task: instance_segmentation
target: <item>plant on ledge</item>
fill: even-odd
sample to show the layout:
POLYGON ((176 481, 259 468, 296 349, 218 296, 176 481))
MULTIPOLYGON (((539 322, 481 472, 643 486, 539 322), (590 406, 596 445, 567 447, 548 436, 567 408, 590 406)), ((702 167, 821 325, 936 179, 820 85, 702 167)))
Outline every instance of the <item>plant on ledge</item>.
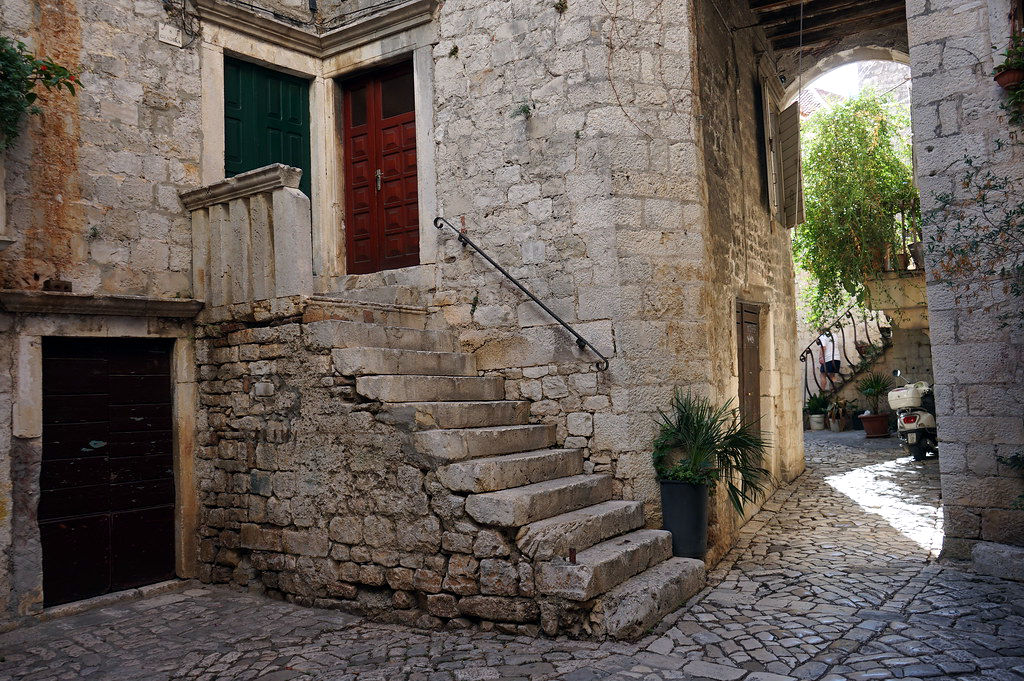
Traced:
POLYGON ((0 151, 12 146, 18 135, 20 123, 25 114, 37 114, 42 111, 35 105, 37 99, 36 86, 41 85, 48 90, 67 89, 73 96, 80 85, 76 73, 46 58, 38 58, 27 51, 26 45, 0 35, 0 151))
POLYGON ((912 227, 919 221, 919 201, 911 170, 909 141, 902 135, 909 122, 908 116, 897 110, 891 98, 869 91, 818 112, 805 125, 804 177, 806 220, 794 233, 794 250, 797 263, 814 277, 814 282, 809 296, 811 324, 819 326, 836 316, 851 300, 863 304, 867 295, 865 282, 877 276, 883 268, 886 253, 903 251, 902 234, 904 221, 912 227))
POLYGON ((1009 114, 1010 122, 1018 126, 1024 126, 1024 33, 1016 32, 1010 36, 1007 49, 1001 53, 1002 62, 995 67, 994 76, 997 83, 1008 92, 1009 100, 1003 107, 1009 114))

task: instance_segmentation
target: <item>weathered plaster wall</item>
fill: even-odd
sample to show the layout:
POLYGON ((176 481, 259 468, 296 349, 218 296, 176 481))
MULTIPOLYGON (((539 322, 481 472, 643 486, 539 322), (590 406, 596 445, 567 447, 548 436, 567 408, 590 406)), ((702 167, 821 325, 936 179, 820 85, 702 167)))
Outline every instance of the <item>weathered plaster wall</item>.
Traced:
MULTIPOLYGON (((1020 316, 1021 300, 1006 299, 998 292, 957 297, 948 285, 934 279, 935 253, 929 253, 928 303, 936 390, 945 527, 944 556, 966 558, 978 540, 1024 545, 1024 511, 1011 509, 1012 500, 1024 490, 1024 479, 995 460, 1018 450, 1024 442, 1024 351, 1018 329, 1003 327, 995 315, 1004 310, 1020 316)), ((1001 149, 997 141, 1020 136, 1000 108, 1004 95, 992 80, 993 44, 1002 49, 1008 35, 1009 0, 970 2, 909 0, 908 9, 913 81, 913 123, 926 243, 935 239, 935 226, 928 212, 936 207, 936 194, 956 190, 960 168, 953 162, 968 155, 998 175, 1022 176, 1024 153, 1019 145, 1001 149)))
MULTIPOLYGON (((710 332, 708 337, 711 374, 716 395, 724 399, 738 394, 738 371, 735 330, 735 301, 761 304, 761 396, 762 430, 772 441, 771 471, 779 480, 792 480, 803 471, 801 398, 796 348, 795 284, 789 230, 771 221, 768 208, 758 60, 767 48, 762 36, 748 34, 738 39, 732 28, 753 23, 745 3, 725 3, 703 0, 697 3, 700 114, 708 205, 707 266, 696 275, 707 282, 705 307, 710 332)), ((739 520, 721 495, 717 500, 711 520, 712 543, 717 549, 730 545, 739 520)))
POLYGON ((0 19, 0 33, 25 41, 30 50, 82 71, 78 96, 40 91, 41 116, 29 116, 17 144, 5 154, 8 228, 17 242, 0 253, 0 287, 39 289, 47 278, 71 280, 76 293, 104 292, 188 297, 190 290, 190 226, 177 198, 178 189, 197 183, 201 138, 199 126, 199 66, 196 48, 183 49, 157 41, 157 23, 169 19, 160 0, 6 0, 0 19))

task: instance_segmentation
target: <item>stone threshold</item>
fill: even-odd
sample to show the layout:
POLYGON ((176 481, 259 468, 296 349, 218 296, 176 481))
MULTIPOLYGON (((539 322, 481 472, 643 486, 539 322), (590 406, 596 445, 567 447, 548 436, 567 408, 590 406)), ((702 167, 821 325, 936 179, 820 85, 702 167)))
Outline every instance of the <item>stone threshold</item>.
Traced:
POLYGON ((141 296, 86 294, 46 291, 5 290, 0 290, 0 310, 13 313, 97 315, 175 318, 192 318, 203 309, 205 302, 188 298, 175 299, 141 296))
POLYGON ((0 633, 4 633, 26 625, 31 625, 82 613, 94 609, 108 607, 117 603, 181 591, 190 588, 197 588, 202 585, 191 579, 173 579, 131 589, 104 594, 91 598, 50 607, 27 617, 0 624, 0 633))

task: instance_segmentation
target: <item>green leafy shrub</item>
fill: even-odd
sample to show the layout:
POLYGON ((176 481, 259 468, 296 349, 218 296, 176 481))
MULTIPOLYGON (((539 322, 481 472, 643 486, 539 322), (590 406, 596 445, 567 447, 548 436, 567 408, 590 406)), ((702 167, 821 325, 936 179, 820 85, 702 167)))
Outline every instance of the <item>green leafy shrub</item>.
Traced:
POLYGON ((884 373, 874 372, 857 382, 857 390, 867 398, 870 408, 872 414, 879 414, 881 399, 886 396, 893 386, 893 382, 892 377, 884 373))
POLYGON ((903 221, 916 233, 920 213, 918 193, 913 181, 909 140, 902 134, 909 124, 909 116, 897 110, 891 97, 868 91, 815 113, 803 127, 805 153, 803 162, 806 220, 794 232, 794 253, 797 263, 814 277, 814 282, 808 297, 810 322, 818 327, 826 324, 852 301, 869 308, 865 283, 878 276, 886 253, 902 250, 903 221))
POLYGON ((813 415, 820 415, 825 414, 829 406, 829 399, 824 395, 819 393, 809 397, 806 402, 805 408, 808 414, 813 415))
POLYGON ((744 502, 754 501, 764 496, 772 479, 770 471, 763 467, 769 443, 760 433, 756 423, 743 423, 737 410, 731 408, 732 400, 717 408, 705 397, 694 396, 677 390, 668 413, 659 410, 659 431, 653 443, 653 463, 659 479, 707 485, 713 489, 718 482, 724 482, 729 499, 738 513, 742 514, 744 502))
POLYGON ((46 58, 38 58, 31 54, 23 43, 0 36, 0 149, 10 148, 17 137, 20 123, 25 114, 36 114, 41 111, 35 104, 37 99, 36 86, 41 85, 49 90, 65 89, 74 96, 80 84, 76 73, 46 58))

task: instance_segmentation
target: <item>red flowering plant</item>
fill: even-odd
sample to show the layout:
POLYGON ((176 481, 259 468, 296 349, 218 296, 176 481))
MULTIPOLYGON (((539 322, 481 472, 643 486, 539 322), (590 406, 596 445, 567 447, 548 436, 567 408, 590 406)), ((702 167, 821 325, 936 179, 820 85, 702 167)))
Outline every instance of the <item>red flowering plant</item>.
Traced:
POLYGON ((17 137, 20 123, 25 113, 36 114, 42 112, 35 104, 37 97, 36 88, 39 84, 51 91, 65 89, 74 96, 80 85, 77 73, 47 58, 40 58, 27 51, 26 45, 0 35, 0 151, 11 147, 17 137))

